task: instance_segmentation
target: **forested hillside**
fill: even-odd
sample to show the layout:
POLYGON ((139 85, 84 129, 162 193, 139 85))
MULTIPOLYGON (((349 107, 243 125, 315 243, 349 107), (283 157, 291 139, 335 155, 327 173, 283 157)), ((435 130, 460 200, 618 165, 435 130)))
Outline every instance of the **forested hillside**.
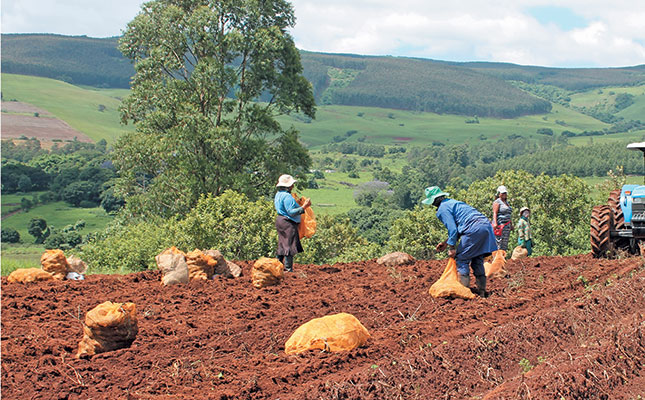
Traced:
POLYGON ((134 74, 134 68, 128 60, 124 58, 117 48, 118 38, 92 38, 84 36, 68 36, 49 34, 2 34, 2 72, 9 73, 46 77, 64 81, 70 83, 100 87, 123 88, 129 88, 130 77, 134 74))
MULTIPOLYGON (((545 85, 567 91, 579 91, 597 87, 634 85, 645 82, 645 66, 618 68, 570 69, 524 66, 501 63, 461 63, 398 57, 380 57, 317 53, 300 51, 305 77, 312 83, 316 100, 319 105, 343 105, 366 106, 435 113, 511 118, 523 115, 542 114, 550 110, 552 100, 530 90, 531 94, 515 82, 545 85)), ((116 48, 118 38, 95 38, 40 34, 2 34, 2 72, 49 77, 73 83, 102 87, 127 88, 134 69, 116 48)))

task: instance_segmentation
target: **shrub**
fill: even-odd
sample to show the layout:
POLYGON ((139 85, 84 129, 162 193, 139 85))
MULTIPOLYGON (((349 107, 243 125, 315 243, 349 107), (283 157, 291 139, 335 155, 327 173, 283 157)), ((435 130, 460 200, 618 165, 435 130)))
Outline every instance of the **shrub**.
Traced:
MULTIPOLYGON (((589 232, 590 213, 591 209, 590 188, 579 178, 567 175, 552 177, 543 174, 536 176, 523 171, 506 171, 497 173, 494 177, 475 182, 465 190, 454 192, 453 198, 464 201, 476 208, 490 218, 492 217, 492 206, 495 188, 502 183, 509 189, 509 202, 513 209, 513 220, 517 221, 520 207, 527 206, 531 209, 531 225, 534 239, 537 244, 534 248, 534 255, 573 255, 590 251, 589 232)), ((516 232, 511 232, 510 244, 517 240, 516 232)))
POLYGON ((4 243, 19 243, 20 241, 20 237, 19 233, 16 229, 12 228, 8 227, 10 228, 2 228, 1 231, 1 242, 4 243))
POLYGON ((272 202, 265 200, 250 202, 246 196, 232 191, 227 191, 218 197, 203 196, 192 210, 182 219, 174 218, 168 219, 154 218, 150 220, 127 223, 119 218, 108 228, 105 234, 92 238, 81 250, 83 257, 102 269, 112 269, 121 272, 126 272, 156 268, 155 256, 168 247, 175 246, 184 251, 196 249, 219 249, 226 258, 241 260, 255 259, 264 256, 274 256, 277 242, 277 234, 275 230, 275 213, 272 202))
POLYGON ((358 231, 352 227, 348 219, 341 218, 325 215, 317 216, 317 226, 316 233, 312 238, 304 239, 302 241, 304 252, 297 255, 295 259, 298 263, 307 264, 332 264, 338 262, 349 262, 372 259, 383 254, 380 246, 369 242, 358 234, 358 231))
POLYGON ((44 241, 44 245, 46 249, 58 249, 67 250, 72 249, 82 243, 82 238, 80 234, 73 230, 66 232, 56 232, 52 234, 44 241))
POLYGON ((79 252, 80 257, 88 263, 89 267, 104 270, 109 270, 121 273, 144 270, 157 266, 154 257, 163 250, 176 244, 175 240, 176 232, 174 220, 163 220, 159 218, 149 218, 145 221, 137 221, 126 223, 122 220, 117 218, 103 233, 95 235, 89 238, 88 243, 82 246, 79 252))
POLYGON ((447 238, 447 233, 446 229, 436 216, 436 208, 431 206, 417 206, 414 210, 406 211, 403 217, 395 220, 389 232, 389 239, 387 243, 387 247, 388 251, 400 251, 405 252, 419 259, 432 259, 436 257, 435 245, 447 238))

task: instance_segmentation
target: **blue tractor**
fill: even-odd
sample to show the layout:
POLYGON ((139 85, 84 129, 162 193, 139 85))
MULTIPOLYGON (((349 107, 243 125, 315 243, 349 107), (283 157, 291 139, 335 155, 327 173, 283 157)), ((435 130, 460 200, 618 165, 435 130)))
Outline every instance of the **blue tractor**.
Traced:
MULTIPOLYGON (((631 185, 625 185, 620 189, 612 191, 608 199, 608 204, 593 207, 591 218, 591 247, 593 256, 597 258, 614 256, 618 250, 634 254, 645 254, 645 185, 631 185)), ((642 150, 645 164, 645 142, 628 144, 627 149, 642 150)))

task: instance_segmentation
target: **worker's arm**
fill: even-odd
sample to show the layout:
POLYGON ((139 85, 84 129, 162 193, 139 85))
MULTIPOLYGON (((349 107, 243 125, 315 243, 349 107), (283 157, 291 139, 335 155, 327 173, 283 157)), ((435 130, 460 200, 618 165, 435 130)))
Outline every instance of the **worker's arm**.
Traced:
POLYGON ((497 217, 499 210, 500 206, 498 202, 494 202, 493 205, 493 211, 492 224, 493 228, 496 228, 497 226, 497 217))

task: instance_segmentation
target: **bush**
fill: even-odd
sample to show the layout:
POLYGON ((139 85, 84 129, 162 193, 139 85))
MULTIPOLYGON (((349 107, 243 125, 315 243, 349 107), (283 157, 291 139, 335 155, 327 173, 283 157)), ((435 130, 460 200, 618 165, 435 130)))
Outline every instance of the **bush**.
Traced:
MULTIPOLYGON (((572 255, 590 252, 589 231, 590 215, 592 204, 589 194, 591 189, 579 178, 567 175, 553 177, 542 174, 535 176, 523 171, 505 171, 497 173, 494 177, 475 182, 466 190, 455 192, 453 198, 464 201, 473 206, 489 217, 492 218, 492 206, 495 188, 502 183, 508 188, 509 203, 513 208, 513 222, 519 219, 519 209, 524 206, 531 208, 531 226, 535 240, 538 244, 534 249, 534 255, 572 255)), ((516 232, 511 232, 510 244, 517 240, 516 232)))
POLYGON ((140 271, 156 267, 155 256, 162 251, 176 244, 176 221, 153 218, 145 221, 137 221, 126 223, 120 219, 116 219, 113 223, 109 225, 105 232, 90 237, 87 243, 80 248, 79 256, 88 263, 89 267, 101 270, 108 270, 120 273, 127 273, 135 271, 140 271))
POLYGON ((265 200, 250 202, 246 196, 232 191, 227 191, 218 197, 207 196, 201 198, 193 209, 182 219, 173 218, 168 220, 157 218, 127 223, 120 218, 110 225, 104 234, 92 238, 81 250, 82 258, 88 260, 90 265, 98 268, 115 270, 122 273, 156 268, 155 256, 168 247, 175 246, 185 251, 196 249, 219 249, 227 259, 248 260, 264 256, 274 256, 277 242, 277 234, 275 230, 275 212, 272 202, 265 200))
POLYGON ((295 258, 296 262, 303 264, 332 264, 338 262, 351 262, 371 259, 382 255, 382 250, 380 246, 369 242, 358 234, 357 230, 351 226, 349 219, 344 219, 326 215, 316 216, 317 224, 316 234, 312 238, 304 239, 302 241, 304 252, 299 254, 295 258))
POLYGON ((436 253, 435 248, 436 244, 447 238, 447 231, 445 227, 436 216, 436 208, 431 206, 417 206, 414 210, 406 211, 404 217, 395 220, 389 232, 389 239, 387 243, 387 247, 388 251, 400 251, 405 252, 419 259, 431 259, 436 258, 436 253))
POLYGON ((69 250, 74 248, 82 243, 82 238, 80 234, 73 230, 66 232, 56 232, 52 234, 44 241, 44 245, 46 249, 54 249, 69 250))
POLYGON ((19 243, 20 241, 20 237, 19 233, 16 229, 12 228, 2 228, 1 231, 1 242, 4 243, 19 243))

